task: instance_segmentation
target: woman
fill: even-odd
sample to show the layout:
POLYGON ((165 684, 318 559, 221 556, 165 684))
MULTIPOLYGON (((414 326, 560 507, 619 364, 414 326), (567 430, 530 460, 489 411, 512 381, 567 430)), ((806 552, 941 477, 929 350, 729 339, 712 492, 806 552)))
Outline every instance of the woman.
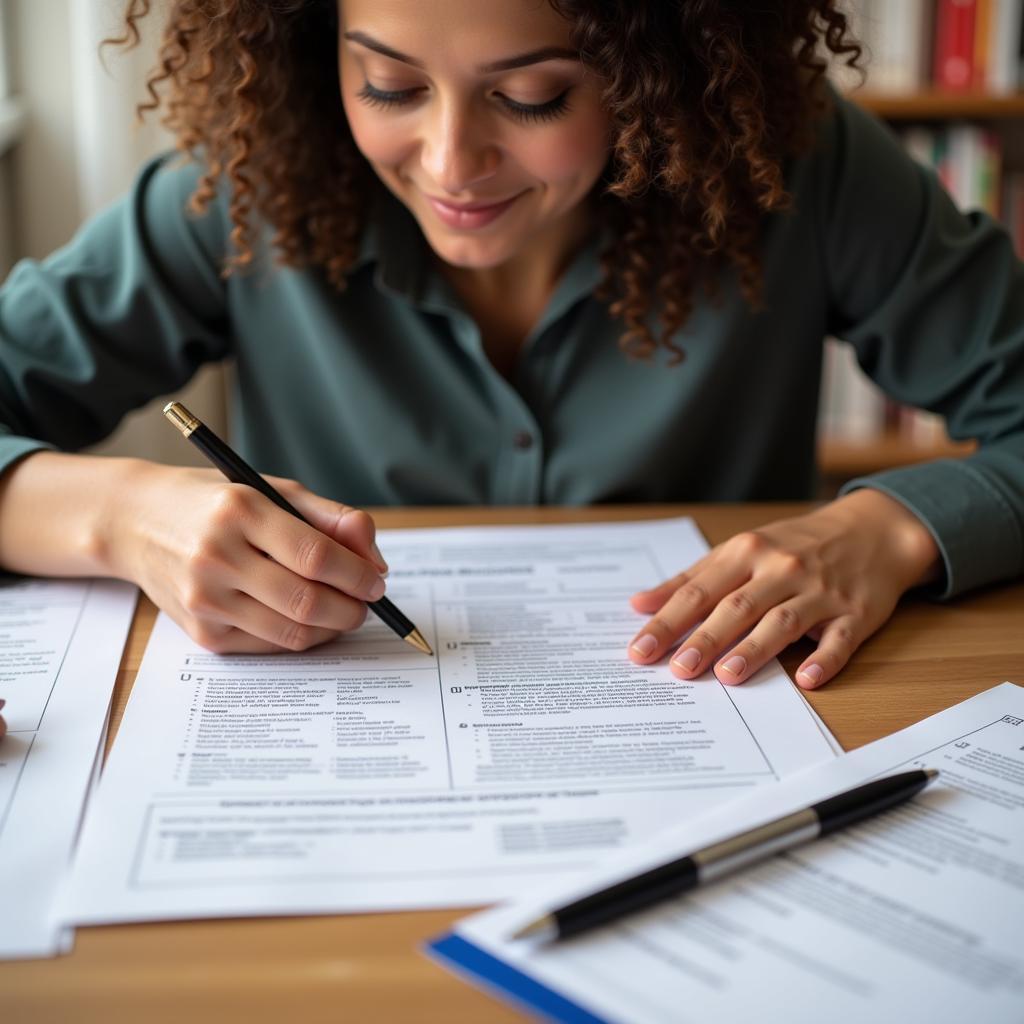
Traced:
MULTIPOLYGON (((669 661, 682 680, 712 668, 723 682, 739 683, 804 633, 817 641, 796 677, 808 689, 830 680, 910 588, 927 585, 944 597, 1022 572, 1024 559, 1024 280, 1005 233, 983 216, 964 217, 875 121, 823 87, 820 46, 851 61, 860 55, 833 0, 766 3, 539 0, 306 0, 176 0, 152 88, 190 161, 150 163, 130 196, 43 265, 22 263, 0 294, 2 463, 0 565, 23 573, 110 574, 134 580, 199 642, 219 652, 301 649, 358 626, 386 571, 361 504, 747 500, 810 498, 822 336, 836 332, 856 346, 861 363, 894 397, 944 413, 954 435, 980 438, 976 456, 860 479, 824 508, 738 536, 652 590, 633 596, 634 608, 651 616, 628 648, 634 662, 669 661), (304 482, 275 481, 318 529, 313 530, 211 472, 60 453, 102 438, 126 410, 182 385, 201 363, 231 356, 237 362, 236 431, 243 453, 261 469, 304 482)), ((133 0, 127 12, 127 42, 150 3, 133 0)))

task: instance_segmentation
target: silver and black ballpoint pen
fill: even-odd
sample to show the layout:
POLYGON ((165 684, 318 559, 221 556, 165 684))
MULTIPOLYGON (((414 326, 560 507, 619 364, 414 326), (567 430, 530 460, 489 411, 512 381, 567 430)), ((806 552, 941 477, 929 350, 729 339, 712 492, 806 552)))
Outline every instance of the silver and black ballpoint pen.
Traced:
POLYGON ((938 770, 927 768, 900 773, 874 780, 790 814, 695 851, 574 901, 533 920, 512 934, 513 939, 533 938, 540 942, 567 938, 717 879, 776 854, 848 826, 903 802, 916 794, 938 776, 938 770))
MULTIPOLYGON (((207 426, 194 416, 180 402, 167 403, 163 410, 165 417, 179 429, 228 480, 253 487, 285 511, 308 524, 307 519, 207 426)), ((422 653, 433 655, 432 649, 412 622, 385 596, 376 601, 367 602, 367 606, 399 636, 422 653)))

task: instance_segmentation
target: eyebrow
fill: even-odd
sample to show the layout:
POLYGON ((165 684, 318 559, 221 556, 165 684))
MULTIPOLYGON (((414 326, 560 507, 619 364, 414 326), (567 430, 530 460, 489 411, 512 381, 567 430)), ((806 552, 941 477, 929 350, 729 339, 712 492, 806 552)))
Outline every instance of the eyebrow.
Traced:
MULTIPOLYGON (((486 74, 505 71, 551 60, 568 60, 579 61, 577 52, 561 47, 549 46, 478 66, 478 72, 486 74)), ((343 37, 392 59, 405 63, 423 70, 425 66, 422 61, 400 52, 375 39, 364 32, 356 30, 345 32, 343 37)))

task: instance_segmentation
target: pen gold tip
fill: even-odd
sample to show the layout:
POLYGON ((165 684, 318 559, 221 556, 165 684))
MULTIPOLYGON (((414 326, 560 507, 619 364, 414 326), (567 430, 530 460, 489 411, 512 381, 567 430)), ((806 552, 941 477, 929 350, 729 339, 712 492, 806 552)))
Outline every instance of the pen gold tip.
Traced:
POLYGON ((519 940, 536 938, 553 939, 557 934, 557 925, 555 919, 550 915, 545 915, 532 921, 515 931, 511 936, 511 940, 519 940))
POLYGON ((433 656, 433 651, 429 645, 417 629, 415 629, 405 637, 404 640, 421 652, 429 656, 433 656))
POLYGON ((929 783, 939 776, 940 773, 939 770, 932 768, 925 768, 924 773, 926 776, 929 783))
POLYGON ((190 413, 188 409, 179 402, 170 402, 163 409, 164 414, 187 438, 200 425, 200 421, 190 413))

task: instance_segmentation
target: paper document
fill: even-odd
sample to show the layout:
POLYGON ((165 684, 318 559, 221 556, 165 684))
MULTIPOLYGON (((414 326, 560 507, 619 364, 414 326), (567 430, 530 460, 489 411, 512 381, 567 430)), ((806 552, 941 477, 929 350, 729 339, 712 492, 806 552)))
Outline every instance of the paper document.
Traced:
POLYGON ((671 520, 638 524, 388 531, 379 538, 391 566, 388 596, 417 624, 437 654, 433 659, 415 651, 374 618, 337 642, 299 655, 215 656, 197 647, 168 618, 159 618, 83 836, 68 912, 70 921, 91 922, 201 916, 439 907, 493 902, 590 867, 606 852, 834 754, 821 725, 776 663, 741 687, 726 688, 709 676, 690 683, 675 680, 666 664, 634 667, 626 657, 626 645, 644 619, 627 604, 629 595, 685 567, 707 550, 692 521, 671 520))
POLYGON ((433 947, 437 955, 456 969, 557 1020, 682 1024, 707 1021, 731 1024, 763 1019, 798 1024, 927 1021, 931 1024, 1020 1024, 1024 1010, 1024 688, 1006 683, 914 726, 798 775, 679 829, 668 830, 569 887, 552 888, 525 901, 470 918, 433 947), (589 891, 877 777, 922 767, 938 768, 941 776, 915 798, 881 815, 561 945, 536 946, 506 939, 518 926, 589 891))
POLYGON ((138 592, 132 585, 111 581, 54 581, 9 579, 0 584, 0 694, 8 700, 4 712, 9 732, 0 745, 0 957, 51 956, 70 945, 53 918, 53 900, 68 869, 86 795, 91 787, 114 683, 138 592))

